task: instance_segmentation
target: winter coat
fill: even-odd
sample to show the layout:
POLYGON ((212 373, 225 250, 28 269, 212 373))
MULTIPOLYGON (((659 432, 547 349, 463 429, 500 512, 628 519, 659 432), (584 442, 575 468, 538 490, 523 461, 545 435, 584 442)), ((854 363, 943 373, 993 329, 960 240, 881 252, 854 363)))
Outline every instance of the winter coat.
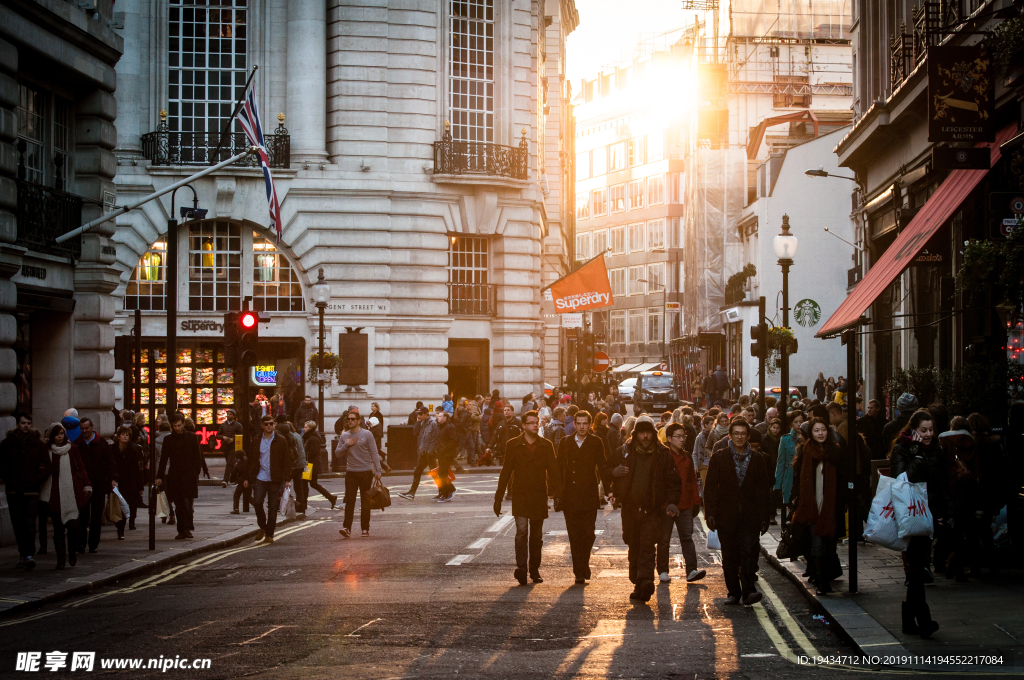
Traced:
POLYGON ((512 516, 537 520, 548 518, 548 496, 560 497, 562 492, 562 480, 553 447, 546 439, 538 437, 531 452, 523 434, 512 438, 505 443, 505 455, 495 494, 495 504, 500 503, 511 480, 512 487, 512 516))
POLYGON ((161 490, 167 492, 169 498, 198 498, 198 478, 203 466, 202 456, 197 437, 189 432, 178 434, 172 432, 163 441, 162 453, 156 477, 162 480, 161 490))
POLYGON ((611 458, 617 455, 623 444, 620 425, 609 426, 605 441, 605 447, 606 457, 611 463, 611 458))
POLYGON ((523 431, 521 421, 514 417, 510 420, 503 420, 498 424, 493 433, 488 448, 492 449, 498 457, 502 457, 505 453, 508 441, 521 435, 523 431))
POLYGON ((697 476, 692 464, 692 459, 684 450, 680 455, 670 450, 682 486, 679 500, 675 505, 681 510, 698 506, 701 502, 697 476))
POLYGON ((302 429, 308 421, 318 422, 319 418, 319 414, 317 406, 312 403, 308 408, 302 401, 294 413, 292 422, 297 428, 302 429))
POLYGON ((871 453, 872 460, 881 460, 886 458, 888 451, 888 442, 884 441, 883 433, 886 423, 883 415, 879 413, 873 416, 867 415, 862 416, 856 421, 857 431, 863 435, 871 453))
POLYGON ((812 388, 812 391, 815 396, 820 402, 824 403, 826 399, 826 384, 823 380, 819 378, 815 382, 812 388))
POLYGON ((610 490, 612 482, 604 443, 600 436, 590 434, 585 437, 582 447, 577 444, 575 437, 563 437, 557 450, 556 456, 563 489, 561 497, 562 508, 570 512, 594 510, 600 507, 601 494, 597 483, 602 482, 606 491, 610 490))
MULTIPOLYGON (((66 454, 69 458, 76 506, 81 509, 88 501, 86 489, 94 490, 76 444, 72 444, 70 449, 66 454)), ((60 496, 60 464, 57 455, 47 451, 52 473, 51 489, 47 509, 60 515, 61 511, 60 496)))
POLYGON ((117 480, 117 471, 110 444, 96 432, 90 442, 86 442, 84 436, 80 436, 76 442, 80 454, 96 493, 109 493, 111 486, 111 481, 117 480))
POLYGON ((944 453, 937 440, 933 440, 931 445, 927 447, 905 435, 900 435, 890 455, 890 477, 897 478, 901 473, 906 472, 908 480, 912 483, 926 482, 929 507, 935 520, 950 518, 953 514, 952 499, 949 492, 949 481, 944 453))
POLYGON ((552 420, 545 428, 543 435, 545 438, 551 442, 556 451, 558 450, 560 443, 564 437, 564 422, 559 420, 552 420))
POLYGON ((893 421, 885 425, 882 429, 882 439, 885 456, 888 457, 890 449, 904 427, 909 421, 913 411, 907 411, 899 413, 893 421))
POLYGON ((794 456, 796 455, 797 435, 795 430, 791 430, 789 434, 783 435, 780 439, 776 464, 774 489, 783 491, 783 503, 788 504, 792 493, 794 474, 792 465, 794 456))
MULTIPOLYGON (((271 482, 280 483, 292 480, 292 464, 287 441, 284 436, 276 433, 270 447, 270 464, 269 469, 271 482)), ((251 487, 256 481, 261 469, 260 456, 260 447, 263 436, 261 435, 252 442, 246 455, 248 464, 247 477, 251 487)))
POLYGON ((218 439, 221 441, 220 452, 226 454, 230 451, 234 451, 235 445, 234 436, 244 434, 244 429, 240 421, 236 420, 232 422, 225 421, 218 426, 218 439))
POLYGON ((639 455, 636 451, 638 441, 632 437, 623 447, 623 458, 621 464, 629 467, 629 473, 613 481, 615 497, 625 505, 635 506, 647 514, 663 511, 669 503, 675 503, 681 495, 682 483, 677 471, 672 456, 667 447, 663 446, 655 437, 652 442, 654 449, 649 478, 648 491, 639 502, 631 498, 630 492, 636 467, 632 462, 639 455))
POLYGON ((118 442, 112 446, 114 460, 117 471, 118 486, 122 495, 126 498, 138 496, 144 485, 141 469, 143 458, 142 448, 137 444, 131 443, 122 451, 118 442))
POLYGON ((427 420, 420 422, 418 421, 414 428, 414 433, 417 443, 417 451, 420 456, 428 455, 436 457, 435 451, 437 447, 437 440, 439 431, 437 423, 433 419, 428 417, 427 420))
POLYGON ((312 462, 317 473, 320 474, 326 470, 327 452, 325 443, 319 432, 315 430, 305 431, 302 437, 305 456, 307 462, 312 462))
POLYGON ((450 418, 442 425, 438 426, 438 435, 437 440, 436 455, 440 464, 451 464, 455 459, 457 455, 459 436, 455 426, 450 418))
POLYGON ((759 531, 761 524, 769 522, 770 502, 768 475, 762 457, 751 451, 750 460, 742 484, 739 484, 732 452, 730 447, 715 453, 712 457, 707 474, 704 487, 705 517, 714 519, 716 530, 728 532, 739 531, 759 531))
POLYGON ((4 481, 6 494, 37 494, 42 484, 51 474, 50 463, 46 445, 42 441, 38 433, 33 430, 23 435, 16 429, 10 431, 5 439, 0 444, 0 477, 4 481))

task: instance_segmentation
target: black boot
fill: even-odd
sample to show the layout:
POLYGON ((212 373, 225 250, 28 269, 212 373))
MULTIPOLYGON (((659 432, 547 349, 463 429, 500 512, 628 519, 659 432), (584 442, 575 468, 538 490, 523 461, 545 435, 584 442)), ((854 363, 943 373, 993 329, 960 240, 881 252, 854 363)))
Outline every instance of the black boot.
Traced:
POLYGON ((913 610, 907 602, 901 603, 902 619, 902 633, 910 635, 915 635, 919 633, 919 629, 914 617, 913 610))
POLYGON ((930 618, 930 610, 927 604, 922 603, 917 607, 916 616, 920 636, 926 639, 939 629, 939 624, 930 618))

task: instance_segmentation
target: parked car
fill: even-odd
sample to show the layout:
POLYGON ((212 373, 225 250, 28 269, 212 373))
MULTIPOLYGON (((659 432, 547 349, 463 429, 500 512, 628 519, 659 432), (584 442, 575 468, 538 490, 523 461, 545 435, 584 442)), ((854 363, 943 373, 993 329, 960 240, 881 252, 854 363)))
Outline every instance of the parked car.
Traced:
MULTIPOLYGON (((781 396, 782 390, 780 386, 776 386, 772 387, 766 387, 766 396, 773 396, 778 399, 781 396)), ((789 390, 790 394, 790 398, 802 399, 803 397, 798 388, 790 386, 789 390)), ((750 391, 749 395, 752 402, 757 400, 759 395, 758 388, 754 387, 750 391)))
POLYGON ((624 402, 630 402, 632 401, 637 380, 636 378, 627 378, 619 383, 618 390, 619 398, 624 402))
POLYGON ((655 371, 645 371, 638 377, 633 398, 633 411, 635 416, 645 412, 656 415, 680 407, 682 402, 679 396, 679 383, 671 372, 655 371))

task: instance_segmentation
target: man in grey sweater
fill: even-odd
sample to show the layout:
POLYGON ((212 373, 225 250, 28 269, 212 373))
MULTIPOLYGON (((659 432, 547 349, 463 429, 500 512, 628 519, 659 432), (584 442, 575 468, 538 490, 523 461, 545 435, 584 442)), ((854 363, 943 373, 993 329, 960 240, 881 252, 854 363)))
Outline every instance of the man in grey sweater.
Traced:
POLYGON ((361 504, 361 528, 363 537, 369 537, 370 513, 366 496, 374 480, 379 480, 382 475, 379 453, 374 439, 370 432, 361 428, 359 414, 351 412, 346 417, 346 431, 342 433, 336 453, 347 452, 347 470, 345 478, 345 512, 343 528, 338 532, 345 538, 350 538, 353 520, 355 499, 358 490, 361 504))

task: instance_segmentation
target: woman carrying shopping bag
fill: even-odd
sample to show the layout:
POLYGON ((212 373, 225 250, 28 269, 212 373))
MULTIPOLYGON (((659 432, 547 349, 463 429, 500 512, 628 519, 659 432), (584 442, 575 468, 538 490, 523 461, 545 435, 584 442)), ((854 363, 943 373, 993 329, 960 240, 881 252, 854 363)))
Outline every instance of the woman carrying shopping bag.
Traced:
POLYGON ((53 423, 47 431, 44 439, 51 462, 52 474, 44 483, 40 492, 40 511, 48 514, 54 524, 54 543, 57 559, 56 569, 64 569, 66 559, 74 567, 77 560, 76 547, 78 543, 78 520, 79 510, 91 497, 93 490, 84 465, 76 445, 68 441, 66 431, 60 423, 53 423))
MULTIPOLYGON (((895 441, 889 454, 890 474, 894 479, 906 472, 908 482, 915 484, 923 482, 927 484, 928 507, 937 528, 948 525, 950 513, 948 474, 943 453, 935 434, 933 417, 927 410, 918 410, 912 416, 895 441)), ((925 578, 931 552, 932 538, 928 536, 911 536, 906 553, 909 561, 906 599, 902 607, 902 631, 907 634, 919 634, 926 638, 939 629, 939 624, 931 619, 930 611, 925 598, 925 578)))
POLYGON ((126 520, 130 530, 136 530, 135 519, 143 485, 141 468, 142 454, 140 446, 132 442, 133 433, 131 427, 122 425, 117 432, 114 450, 114 457, 118 475, 117 487, 123 498, 127 501, 129 508, 129 517, 123 517, 115 524, 119 541, 124 539, 126 520))

